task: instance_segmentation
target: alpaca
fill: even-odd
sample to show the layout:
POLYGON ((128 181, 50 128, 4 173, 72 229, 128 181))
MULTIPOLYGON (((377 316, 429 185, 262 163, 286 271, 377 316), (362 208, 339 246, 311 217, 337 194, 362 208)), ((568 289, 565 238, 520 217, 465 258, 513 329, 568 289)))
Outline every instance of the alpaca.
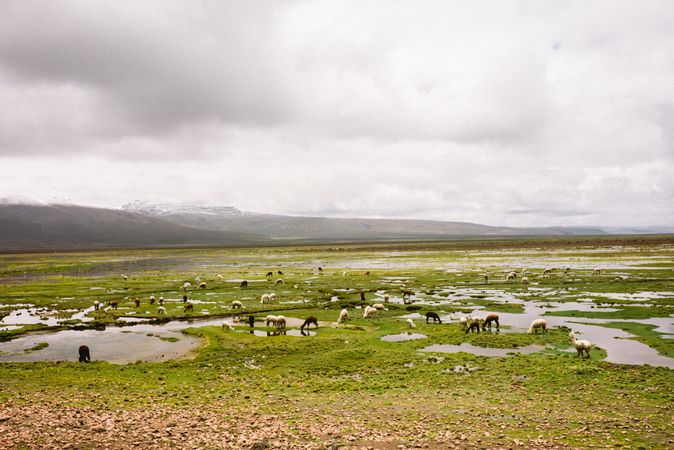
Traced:
POLYGON ((207 283, 205 282, 201 282, 198 287, 200 289, 206 289, 207 287, 207 283))
POLYGON ((157 315, 166 315, 166 311, 165 307, 161 306, 159 306, 157 310, 157 315))
POLYGON ((232 325, 225 321, 223 321, 222 326, 222 327, 224 331, 234 331, 234 329, 232 326, 232 325))
POLYGON ((438 314, 434 312, 428 312, 425 314, 426 320, 427 325, 429 321, 429 319, 433 319, 433 323, 438 322, 440 324, 442 324, 442 322, 438 314))
POLYGON ((286 327, 286 318, 283 316, 281 315, 276 317, 276 327, 280 329, 285 329, 286 327))
POLYGON ((248 287, 248 281, 244 280, 242 280, 240 284, 240 286, 241 288, 248 287))
POLYGON ((277 318, 277 316, 273 315, 267 315, 265 318, 265 322, 267 327, 269 327, 271 323, 271 325, 276 326, 277 318))
POLYGON ((193 312, 193 304, 189 303, 184 306, 184 311, 185 313, 189 312, 193 312))
POLYGON ((305 326, 307 329, 312 323, 316 326, 314 327, 318 327, 318 320, 317 318, 313 316, 310 316, 306 318, 304 322, 301 326, 301 330, 304 330, 305 326))
POLYGON ((470 322, 470 323, 465 331, 466 334, 473 331, 477 333, 481 332, 480 331, 480 321, 479 319, 475 319, 470 322))
POLYGON ((237 300, 233 300, 231 304, 232 305, 232 309, 237 309, 235 308, 242 309, 243 309, 243 303, 237 300))
POLYGON ((156 299, 154 295, 152 295, 149 297, 149 301, 150 305, 154 305, 156 301, 156 299))
POLYGON ((545 334, 547 331, 547 323, 545 319, 535 319, 531 324, 527 332, 531 334, 537 331, 535 330, 541 329, 545 334))
POLYGON ((140 307, 140 299, 135 298, 134 300, 135 306, 136 308, 140 307))
POLYGON ((491 332, 492 326, 492 322, 496 324, 496 327, 497 331, 500 331, 499 318, 500 317, 496 314, 491 314, 487 315, 482 325, 482 331, 486 331, 488 327, 491 332))
POLYGON ((269 296, 269 294, 266 294, 266 293, 261 296, 261 300, 260 302, 261 304, 265 304, 269 302, 270 301, 269 296))
POLYGON ((117 310, 118 308, 118 302, 116 301, 109 301, 108 304, 111 308, 117 310))
POLYGON ((416 327, 412 319, 410 318, 409 317, 406 321, 408 326, 408 328, 412 329, 416 328, 416 327))
POLYGON ((579 357, 583 357, 583 351, 589 359, 590 356, 589 353, 592 347, 592 343, 587 340, 577 340, 573 331, 568 334, 572 341, 572 343, 576 349, 579 357))
POLYGON ((348 309, 342 309, 340 312, 339 319, 338 317, 337 323, 342 323, 349 319, 348 309))
POLYGON ((368 306, 366 306, 366 307, 363 314, 363 318, 375 318, 378 312, 379 311, 375 308, 368 306))

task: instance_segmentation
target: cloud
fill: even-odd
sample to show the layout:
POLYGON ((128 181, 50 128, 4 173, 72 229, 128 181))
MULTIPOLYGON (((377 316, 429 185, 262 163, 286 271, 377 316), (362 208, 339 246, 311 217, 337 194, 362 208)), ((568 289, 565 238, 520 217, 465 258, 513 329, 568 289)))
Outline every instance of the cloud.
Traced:
POLYGON ((468 3, 380 1, 197 2, 163 1, 97 3, 82 1, 11 1, 0 4, 0 164, 11 173, 0 181, 0 194, 55 195, 94 204, 116 206, 137 198, 161 201, 206 201, 262 212, 466 220, 503 225, 672 223, 674 188, 670 179, 674 153, 674 84, 670 83, 674 67, 674 12, 666 1, 635 6, 633 2, 472 2, 468 3))

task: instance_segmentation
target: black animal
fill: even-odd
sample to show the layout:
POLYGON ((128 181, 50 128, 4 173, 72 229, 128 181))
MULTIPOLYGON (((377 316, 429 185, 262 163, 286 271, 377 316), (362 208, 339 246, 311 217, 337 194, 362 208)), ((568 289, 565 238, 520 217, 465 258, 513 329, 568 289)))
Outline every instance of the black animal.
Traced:
POLYGON ((480 332, 480 321, 478 320, 473 320, 468 326, 465 332, 466 334, 472 331, 474 331, 478 333, 480 332))
POLYGON ((183 299, 182 297, 183 303, 187 303, 188 299, 187 295, 183 295, 183 299))
POLYGON ((360 297, 361 301, 366 301, 365 292, 360 291, 362 292, 360 292, 360 297))
POLYGON ((117 310, 118 308, 118 302, 116 301, 109 301, 108 303, 111 308, 117 310))
POLYGON ((241 288, 248 287, 248 282, 246 280, 242 280, 240 286, 241 288))
POLYGON ((313 323, 317 328, 318 326, 318 320, 317 318, 313 316, 310 316, 306 318, 304 322, 301 326, 301 330, 304 330, 305 326, 307 329, 311 323, 312 324, 313 323))
POLYGON ((140 300, 136 298, 135 300, 134 298, 135 306, 137 309, 140 305, 140 300))
POLYGON ((248 318, 249 325, 252 329, 254 327, 255 319, 255 317, 251 315, 248 318))
POLYGON ((189 303, 184 306, 184 312, 193 312, 193 304, 192 304, 189 303))
POLYGON ((440 324, 442 324, 442 322, 438 314, 434 312, 428 312, 424 315, 426 316, 426 321, 427 325, 429 323, 429 319, 432 319, 434 323, 437 322, 440 324))
POLYGON ((318 267, 318 272, 323 272, 323 271, 322 267, 318 267))
POLYGON ((279 275, 283 275, 283 272, 280 270, 278 270, 277 273, 279 275))
POLYGON ((272 273, 271 271, 267 273, 266 276, 267 277, 272 277, 273 275, 273 271, 272 273))
POLYGON ((90 355, 90 351, 87 345, 81 345, 78 350, 79 354, 79 362, 83 362, 87 363, 91 361, 90 355))

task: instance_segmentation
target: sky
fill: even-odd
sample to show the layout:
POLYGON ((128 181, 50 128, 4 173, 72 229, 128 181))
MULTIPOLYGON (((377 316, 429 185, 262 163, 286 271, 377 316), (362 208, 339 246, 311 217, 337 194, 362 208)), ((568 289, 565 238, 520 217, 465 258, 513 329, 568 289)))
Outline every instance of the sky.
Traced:
POLYGON ((116 208, 134 200, 233 206, 245 211, 312 216, 436 219, 513 226, 593 225, 616 226, 674 225, 674 4, 670 1, 366 1, 166 1, 58 1, 7 0, 0 5, 0 197, 67 200, 74 203, 116 208))

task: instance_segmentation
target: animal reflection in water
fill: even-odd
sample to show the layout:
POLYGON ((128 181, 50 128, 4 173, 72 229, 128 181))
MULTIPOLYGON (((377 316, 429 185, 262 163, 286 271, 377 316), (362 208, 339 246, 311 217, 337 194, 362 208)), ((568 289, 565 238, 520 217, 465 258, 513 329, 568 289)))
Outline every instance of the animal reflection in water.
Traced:
POLYGON ((79 354, 79 362, 83 362, 87 363, 91 360, 89 347, 85 345, 81 345, 78 350, 79 354))

